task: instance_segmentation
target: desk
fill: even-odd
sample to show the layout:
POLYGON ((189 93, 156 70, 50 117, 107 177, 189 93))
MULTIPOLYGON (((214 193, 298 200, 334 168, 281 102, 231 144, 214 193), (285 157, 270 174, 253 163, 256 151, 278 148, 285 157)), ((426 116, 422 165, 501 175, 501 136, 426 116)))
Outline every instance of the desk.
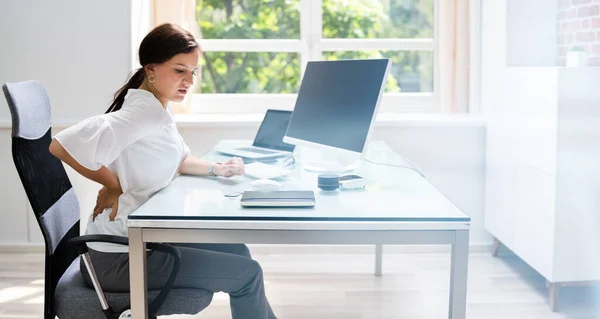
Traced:
MULTIPOLYGON (((408 164, 384 143, 372 142, 366 153, 366 158, 381 163, 377 164, 362 160, 354 172, 366 178, 370 182, 367 190, 323 192, 317 188, 317 174, 301 170, 301 162, 307 155, 296 152, 297 164, 294 172, 282 180, 285 190, 315 190, 316 205, 313 209, 243 208, 239 204, 240 198, 227 198, 223 195, 250 189, 249 178, 240 176, 231 179, 183 176, 177 178, 130 215, 128 220, 130 260, 131 300, 133 318, 147 318, 146 279, 146 242, 281 244, 318 244, 377 245, 376 273, 381 271, 381 244, 398 245, 406 244, 435 245, 444 244, 451 245, 451 269, 448 319, 464 319, 466 310, 467 274, 470 219, 416 171, 400 166, 408 164)), ((222 160, 227 159, 212 151, 204 156, 211 160, 222 160)), ((223 141, 220 146, 244 145, 250 142, 223 141)))

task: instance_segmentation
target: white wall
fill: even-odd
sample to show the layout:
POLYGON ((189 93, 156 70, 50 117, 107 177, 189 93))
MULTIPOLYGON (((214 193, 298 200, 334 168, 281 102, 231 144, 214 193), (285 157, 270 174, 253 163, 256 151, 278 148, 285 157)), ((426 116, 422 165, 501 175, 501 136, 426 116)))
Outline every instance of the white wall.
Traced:
MULTIPOLYGON (((71 122, 105 111, 113 93, 123 82, 131 67, 131 23, 130 2, 125 0, 82 1, 74 0, 41 1, 37 0, 0 1, 0 41, 2 48, 0 52, 0 83, 13 82, 34 79, 41 81, 46 88, 52 102, 53 120, 60 122, 71 122)), ((30 234, 25 226, 29 223, 25 211, 28 206, 10 155, 10 130, 2 129, 0 139, 0 194, 2 204, 0 230, 0 242, 25 242, 41 240, 37 228, 30 234)), ((4 96, 0 100, 0 124, 10 122, 10 115, 4 96)))
MULTIPOLYGON (((504 21, 507 34, 506 43, 507 65, 512 66, 556 66, 556 61, 557 11, 558 1, 538 0, 507 0, 505 4, 508 18, 504 21)), ((497 1, 497 5, 502 4, 506 1, 497 1)))
MULTIPOLYGON (((132 63, 130 44, 135 36, 136 28, 131 29, 130 0, 94 1, 63 0, 49 2, 28 0, 24 1, 0 1, 0 43, 4 43, 0 55, 0 83, 31 79, 38 79, 46 86, 52 103, 55 122, 70 123, 104 111, 114 91, 123 83, 132 63)), ((420 167, 432 183, 473 219, 471 244, 490 244, 490 239, 483 229, 485 130, 484 125, 470 125, 459 122, 449 123, 434 121, 407 125, 378 127, 374 132, 374 139, 385 141, 420 167)), ((41 243, 41 236, 31 214, 11 158, 9 125, 1 125, 9 121, 9 113, 4 99, 0 99, 0 176, 0 200, 4 204, 0 211, 0 245, 14 244, 41 243)), ((182 134, 196 155, 201 155, 220 139, 252 139, 258 124, 242 126, 230 127, 211 126, 180 129, 182 134)), ((68 170, 81 205, 84 219, 93 206, 97 186, 68 170)), ((133 18, 134 23, 144 24, 144 19, 133 18)), ((53 128, 56 133, 60 129, 60 125, 53 128)))
MULTIPOLYGON (((507 144, 513 146, 513 151, 501 155, 529 166, 541 167, 543 171, 553 174, 556 166, 555 157, 556 145, 545 137, 556 135, 555 127, 557 104, 556 100, 557 84, 557 67, 513 67, 508 65, 507 50, 507 42, 511 35, 507 33, 507 23, 506 0, 484 0, 482 7, 482 70, 481 93, 481 109, 488 122, 488 127, 498 130, 502 130, 502 134, 487 135, 493 139, 500 138, 507 144), (529 148, 530 144, 539 144, 535 149, 529 148)), ((492 140, 493 144, 501 141, 492 140)), ((535 43, 535 38, 529 40, 535 43)))
MULTIPOLYGON (((96 114, 106 109, 113 93, 124 81, 125 77, 131 68, 131 47, 130 42, 131 34, 130 1, 120 0, 87 1, 69 0, 47 1, 34 0, 0 1, 0 41, 2 48, 0 63, 0 83, 13 82, 31 79, 37 79, 45 85, 52 102, 54 119, 62 121, 76 120, 96 114)), ((6 119, 10 117, 4 98, 0 103, 0 119, 6 119)))

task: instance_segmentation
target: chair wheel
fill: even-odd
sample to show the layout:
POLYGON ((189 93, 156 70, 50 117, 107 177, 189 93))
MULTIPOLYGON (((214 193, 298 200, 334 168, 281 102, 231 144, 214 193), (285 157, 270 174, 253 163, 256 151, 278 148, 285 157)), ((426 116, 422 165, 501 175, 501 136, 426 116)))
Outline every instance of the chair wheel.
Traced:
POLYGON ((123 311, 119 317, 119 319, 130 319, 131 317, 131 310, 128 309, 128 310, 123 311))

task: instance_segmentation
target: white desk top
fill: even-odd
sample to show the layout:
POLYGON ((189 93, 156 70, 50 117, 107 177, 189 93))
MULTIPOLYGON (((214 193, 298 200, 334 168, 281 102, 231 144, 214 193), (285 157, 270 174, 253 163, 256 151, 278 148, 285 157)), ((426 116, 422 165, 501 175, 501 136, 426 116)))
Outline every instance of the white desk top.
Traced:
MULTIPOLYGON (((223 195, 252 189, 248 183, 254 179, 243 176, 228 179, 211 177, 182 176, 177 178, 166 188, 159 192, 129 216, 128 224, 132 227, 163 227, 166 221, 171 227, 182 228, 197 228, 199 224, 212 228, 232 222, 240 224, 303 222, 313 224, 359 222, 371 224, 378 223, 448 223, 468 226, 470 219, 424 178, 416 172, 408 168, 374 164, 361 160, 360 165, 354 173, 365 177, 368 181, 367 190, 342 190, 331 193, 319 190, 317 186, 317 174, 303 170, 299 162, 292 174, 280 180, 284 186, 283 190, 314 190, 317 205, 313 208, 244 208, 239 205, 241 197, 229 198, 223 195)), ((368 159, 382 163, 397 165, 409 165, 383 142, 372 142, 366 154, 368 159)), ((221 161, 227 158, 210 151, 204 158, 221 161)), ((250 141, 225 141, 219 145, 247 145, 250 141)), ((298 158, 303 156, 297 150, 294 155, 298 158)))

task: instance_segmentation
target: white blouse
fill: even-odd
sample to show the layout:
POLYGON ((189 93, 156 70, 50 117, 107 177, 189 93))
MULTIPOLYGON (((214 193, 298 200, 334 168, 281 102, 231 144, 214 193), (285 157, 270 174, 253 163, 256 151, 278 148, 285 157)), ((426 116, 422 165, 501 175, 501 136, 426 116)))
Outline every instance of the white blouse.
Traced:
MULTIPOLYGON (((129 89, 122 108, 118 111, 89 118, 65 130, 54 136, 68 153, 81 165, 91 170, 98 170, 104 165, 118 176, 123 193, 119 198, 118 212, 114 221, 110 221, 111 208, 106 209, 93 220, 91 211, 85 234, 107 234, 127 237, 127 216, 149 199, 155 193, 165 187, 177 176, 180 164, 191 152, 178 132, 169 107, 165 110, 162 105, 151 92, 137 89, 129 89)), ((128 247, 113 244, 99 243, 90 243, 89 248, 104 252, 128 252, 128 247)))

